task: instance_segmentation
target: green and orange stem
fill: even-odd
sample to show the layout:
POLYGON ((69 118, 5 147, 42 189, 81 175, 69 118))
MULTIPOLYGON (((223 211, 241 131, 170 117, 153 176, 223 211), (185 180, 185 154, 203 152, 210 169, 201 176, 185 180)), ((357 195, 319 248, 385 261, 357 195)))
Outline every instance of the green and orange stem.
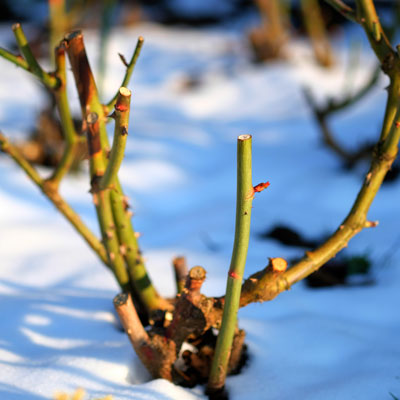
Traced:
MULTIPOLYGON (((145 306, 148 311, 158 308, 167 308, 167 303, 158 293, 154 287, 148 275, 141 256, 135 233, 128 210, 126 208, 126 197, 123 192, 121 186, 116 176, 114 183, 114 188, 107 191, 111 205, 112 214, 115 227, 119 242, 119 254, 123 256, 126 262, 129 275, 132 281, 133 288, 145 306)), ((99 141, 97 145, 102 148, 97 157, 103 159, 103 172, 99 178, 96 178, 96 183, 100 184, 102 176, 106 170, 108 162, 109 143, 107 138, 105 109, 100 102, 96 85, 89 63, 86 53, 81 31, 74 31, 65 38, 65 44, 75 78, 81 105, 82 115, 86 116, 90 112, 94 112, 98 116, 99 134, 99 141)))
POLYGON ((228 274, 226 292, 222 320, 208 382, 208 390, 210 393, 223 389, 227 372, 230 354, 237 323, 237 314, 239 306, 242 282, 247 255, 250 232, 250 227, 252 203, 255 191, 252 184, 252 162, 251 145, 252 139, 250 135, 241 135, 238 137, 237 154, 237 193, 236 214, 235 237, 231 262, 228 274))

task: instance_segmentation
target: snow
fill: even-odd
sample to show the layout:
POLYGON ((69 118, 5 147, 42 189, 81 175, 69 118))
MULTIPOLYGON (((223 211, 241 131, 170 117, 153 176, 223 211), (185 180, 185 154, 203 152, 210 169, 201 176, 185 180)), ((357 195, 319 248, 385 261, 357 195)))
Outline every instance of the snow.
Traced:
MULTIPOLYGON (((132 200, 135 228, 143 234, 140 240, 151 276, 159 290, 168 297, 175 294, 171 258, 184 253, 190 265, 202 265, 208 270, 204 291, 211 296, 223 293, 232 247, 235 215, 236 137, 244 132, 253 134, 253 183, 269 180, 272 185, 254 200, 251 240, 246 275, 265 267, 268 257, 281 256, 290 259, 302 253, 272 241, 259 240, 258 234, 278 223, 288 224, 309 237, 323 236, 337 228, 349 209, 366 172, 364 166, 351 172, 341 169, 339 160, 324 146, 302 95, 302 86, 310 87, 320 100, 343 92, 348 54, 345 36, 334 42, 339 62, 329 73, 314 64, 304 42, 293 42, 288 61, 255 66, 249 62, 242 36, 231 32, 164 28, 146 23, 131 30, 116 30, 110 40, 105 98, 113 94, 121 80, 123 67, 116 53, 130 55, 137 37, 142 34, 146 40, 132 80, 133 106, 127 152, 120 175, 124 188, 132 200)), ((163 380, 151 380, 120 328, 112 307, 112 297, 119 291, 116 282, 80 238, 10 160, 1 155, 0 218, 0 316, 0 398, 8 400, 39 400, 51 398, 54 393, 84 387, 91 398, 111 394, 116 400, 139 399, 178 400, 205 399, 202 386, 187 390, 163 380)), ((379 227, 362 232, 352 240, 346 254, 368 254, 373 260, 374 285, 311 290, 299 284, 270 303, 251 305, 239 312, 240 326, 246 330, 250 356, 249 364, 240 375, 229 377, 226 384, 232 400, 257 399, 391 399, 390 393, 400 397, 399 303, 400 263, 398 227, 400 184, 396 182, 383 186, 369 213, 370 219, 380 221, 379 227)), ((0 127, 12 139, 24 138, 45 99, 37 84, 32 82, 26 73, 0 59, 0 127), (24 96, 17 95, 16 87, 25 89, 24 96)), ((385 77, 359 105, 331 121, 339 138, 351 147, 376 136, 383 116, 385 77)), ((91 228, 97 231, 95 215, 90 201, 88 177, 84 173, 66 177, 61 190, 91 228)), ((375 62, 364 40, 353 88, 367 79, 375 62)), ((85 32, 90 57, 96 58, 96 38, 93 32, 85 32)), ((71 88, 71 95, 78 111, 76 91, 71 88)))

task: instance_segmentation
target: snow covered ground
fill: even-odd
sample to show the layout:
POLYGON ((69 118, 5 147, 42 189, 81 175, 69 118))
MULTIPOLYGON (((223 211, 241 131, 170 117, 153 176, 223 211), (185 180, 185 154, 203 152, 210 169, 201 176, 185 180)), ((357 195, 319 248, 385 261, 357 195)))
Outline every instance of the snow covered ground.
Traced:
MULTIPOLYGON (((186 255, 190 265, 203 265, 208 271, 204 292, 211 295, 223 294, 233 241, 236 181, 236 136, 247 132, 253 135, 253 183, 269 180, 272 186, 254 199, 251 241, 246 276, 266 266, 269 257, 295 258, 303 253, 270 240, 261 240, 258 235, 278 223, 287 224, 309 237, 322 237, 334 230, 346 215, 366 172, 366 165, 350 172, 341 168, 339 160, 321 144, 320 136, 302 95, 303 85, 316 89, 321 100, 328 94, 342 94, 350 85, 355 88, 367 78, 375 61, 359 29, 353 32, 362 44, 359 65, 350 83, 344 78, 348 59, 349 40, 345 35, 336 39, 337 66, 329 72, 315 66, 306 43, 292 43, 288 61, 251 65, 243 36, 227 31, 170 29, 152 25, 142 25, 128 31, 114 31, 109 48, 109 76, 106 83, 107 95, 114 94, 124 71, 117 52, 130 56, 138 35, 145 36, 145 44, 130 86, 133 91, 130 136, 120 178, 133 203, 135 227, 143 234, 140 242, 152 277, 160 291, 167 296, 175 294, 171 261, 174 255, 186 255)), ((71 392, 84 386, 91 398, 111 394, 116 400, 139 399, 176 400, 204 399, 203 388, 184 389, 162 380, 151 381, 119 327, 111 303, 118 290, 115 281, 90 250, 9 158, 0 156, 0 398, 6 400, 49 400, 57 390, 71 392)), ((227 379, 227 386, 232 400, 257 399, 280 400, 389 399, 400 396, 399 242, 400 182, 384 185, 371 208, 369 218, 381 222, 377 228, 364 231, 352 240, 346 254, 368 254, 373 261, 374 285, 311 290, 299 284, 270 303, 251 305, 239 312, 240 326, 246 330, 251 361, 241 374, 227 379)), ((20 138, 29 130, 45 99, 38 86, 25 72, 0 59, 0 129, 10 138, 20 138)), ((358 105, 332 121, 339 138, 350 147, 377 137, 383 114, 386 82, 383 77, 378 87, 358 105)), ((91 228, 98 229, 90 200, 87 175, 71 175, 63 182, 62 192, 91 228)), ((91 59, 96 59, 97 39, 91 32, 85 33, 91 59)), ((71 89, 71 96, 77 105, 76 92, 71 89)))

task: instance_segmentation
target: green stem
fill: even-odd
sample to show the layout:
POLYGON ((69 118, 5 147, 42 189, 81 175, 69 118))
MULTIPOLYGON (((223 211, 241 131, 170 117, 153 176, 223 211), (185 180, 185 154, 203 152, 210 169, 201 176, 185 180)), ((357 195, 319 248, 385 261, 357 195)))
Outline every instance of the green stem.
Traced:
POLYGON ((247 254, 250 231, 251 210, 254 191, 252 184, 251 153, 251 135, 242 135, 238 137, 237 192, 236 220, 234 246, 228 276, 224 308, 221 326, 217 341, 215 353, 212 363, 208 384, 209 390, 213 391, 218 390, 223 388, 227 372, 227 368, 237 321, 237 313, 239 306, 241 287, 247 254))
POLYGON ((361 24, 365 31, 369 40, 370 44, 376 55, 382 64, 382 69, 386 72, 391 69, 393 64, 396 53, 391 46, 390 42, 382 28, 374 4, 372 0, 356 0, 357 10, 357 21, 361 24))
POLYGON ((66 0, 48 0, 49 10, 49 26, 50 44, 49 53, 53 64, 55 61, 55 57, 54 50, 62 39, 67 30, 69 24, 69 20, 66 11, 66 0))
MULTIPOLYGON (((121 84, 120 87, 126 87, 128 86, 138 58, 139 57, 144 40, 142 36, 140 36, 137 41, 137 44, 131 59, 127 64, 125 60, 120 54, 120 56, 122 60, 126 66, 127 67, 125 75, 121 84)), ((111 100, 106 105, 107 110, 111 110, 115 105, 118 95, 118 91, 111 100)))
POLYGON ((125 87, 121 87, 116 101, 114 114, 115 122, 114 137, 107 167, 103 177, 100 183, 101 190, 106 189, 113 185, 114 186, 117 179, 118 172, 123 159, 128 133, 130 107, 131 91, 125 87))
POLYGON ((66 76, 65 49, 62 47, 57 47, 55 53, 55 59, 57 68, 56 73, 60 80, 61 84, 58 89, 54 91, 57 106, 60 117, 62 129, 65 141, 65 148, 62 157, 53 174, 49 179, 54 185, 58 186, 65 174, 70 170, 71 166, 75 159, 76 153, 76 147, 78 140, 78 136, 76 132, 70 110, 66 85, 66 76))
POLYGON ((41 178, 37 172, 32 166, 14 146, 0 133, 0 149, 11 156, 14 160, 43 193, 55 206, 60 212, 66 218, 92 249, 106 266, 109 267, 106 251, 103 245, 84 223, 76 213, 54 188, 41 178))
POLYGON ((50 89, 55 89, 59 87, 60 83, 59 79, 55 76, 48 73, 43 70, 37 61, 33 54, 26 37, 24 33, 20 24, 16 22, 12 28, 18 45, 22 54, 26 61, 29 66, 29 71, 39 79, 44 85, 50 89))
POLYGON ((4 49, 0 47, 0 57, 2 57, 15 64, 15 65, 24 69, 29 72, 29 66, 28 64, 23 57, 19 55, 15 55, 4 49))
POLYGON ((120 244, 116 235, 112 209, 111 204, 110 192, 107 190, 100 190, 99 185, 105 169, 100 138, 98 117, 96 113, 92 112, 88 114, 86 121, 90 168, 92 192, 104 245, 106 247, 110 265, 111 265, 118 282, 124 291, 130 291, 129 277, 124 260, 120 251, 120 244))

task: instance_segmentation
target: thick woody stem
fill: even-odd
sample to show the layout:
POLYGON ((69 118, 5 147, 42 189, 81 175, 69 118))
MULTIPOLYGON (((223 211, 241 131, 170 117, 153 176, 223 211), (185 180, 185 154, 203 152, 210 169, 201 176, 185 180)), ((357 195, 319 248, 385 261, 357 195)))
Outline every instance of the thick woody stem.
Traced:
POLYGON ((126 333, 136 353, 148 370, 152 371, 152 365, 149 365, 149 360, 154 359, 156 356, 152 347, 151 346, 151 341, 147 333, 142 324, 134 306, 130 294, 126 293, 118 294, 114 299, 114 306, 126 333))
MULTIPOLYGON (((125 59, 121 54, 120 56, 122 61, 127 68, 126 71, 125 75, 120 86, 121 87, 128 87, 133 72, 138 58, 139 57, 144 40, 142 36, 141 35, 138 39, 136 47, 129 63, 127 63, 125 59)), ((114 106, 117 100, 118 95, 118 91, 111 100, 106 105, 107 110, 110 111, 114 106)))
POLYGON ((110 267, 108 260, 106 251, 103 245, 84 223, 76 213, 62 197, 58 192, 53 190, 53 187, 43 180, 32 166, 12 144, 0 133, 0 149, 11 156, 32 181, 54 205, 60 212, 71 224, 98 256, 103 263, 108 267, 110 267))
POLYGON ((175 343, 157 334, 150 336, 143 327, 133 304, 130 294, 123 293, 115 297, 114 301, 114 305, 123 326, 134 348, 136 353, 153 378, 163 378, 172 381, 172 366, 176 359, 175 343))
POLYGON ((237 321, 237 313, 239 306, 242 280, 246 261, 250 231, 250 225, 252 202, 254 195, 254 189, 252 185, 251 146, 251 135, 242 135, 238 137, 237 162, 237 195, 235 235, 233 251, 228 275, 224 309, 220 331, 218 337, 210 374, 208 384, 208 391, 217 391, 222 389, 225 382, 230 354, 237 321))
POLYGON ((34 75, 46 86, 50 89, 56 89, 59 87, 60 83, 59 79, 55 76, 47 73, 41 67, 33 54, 26 37, 22 29, 21 25, 18 23, 13 25, 12 29, 14 33, 19 48, 29 67, 29 71, 34 75))
POLYGON ((131 91, 125 87, 121 87, 116 101, 114 113, 115 125, 113 142, 106 170, 100 184, 101 190, 107 189, 112 186, 115 186, 119 169, 123 159, 128 133, 130 107, 131 91))
POLYGON ((208 326, 207 316, 208 312, 212 307, 212 302, 200 293, 200 289, 206 277, 206 271, 200 266, 194 266, 189 272, 186 278, 185 286, 180 295, 175 306, 173 318, 166 332, 166 337, 173 340, 176 344, 176 348, 179 353, 182 344, 188 336, 194 334, 196 337, 202 334, 208 326))

